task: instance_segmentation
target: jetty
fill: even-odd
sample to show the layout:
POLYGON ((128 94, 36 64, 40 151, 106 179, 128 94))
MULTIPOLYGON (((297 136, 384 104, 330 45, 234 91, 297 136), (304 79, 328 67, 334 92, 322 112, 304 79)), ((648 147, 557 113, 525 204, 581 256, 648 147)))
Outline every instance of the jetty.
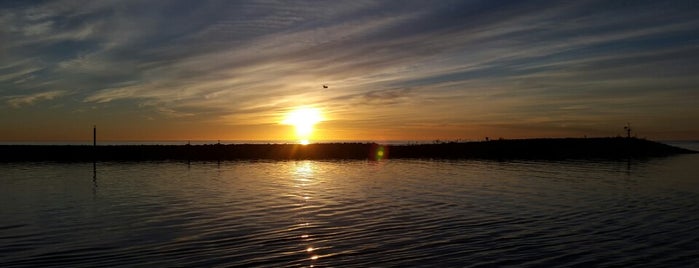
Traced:
POLYGON ((0 162, 37 161, 59 161, 63 162, 98 161, 147 161, 170 160, 202 161, 231 160, 250 160, 355 159, 378 160, 412 158, 423 159, 605 159, 648 158, 693 153, 697 152, 644 139, 620 137, 614 138, 555 138, 496 140, 468 142, 438 142, 427 144, 385 145, 377 143, 320 143, 304 145, 298 144, 238 144, 174 145, 6 145, 0 145, 0 162))

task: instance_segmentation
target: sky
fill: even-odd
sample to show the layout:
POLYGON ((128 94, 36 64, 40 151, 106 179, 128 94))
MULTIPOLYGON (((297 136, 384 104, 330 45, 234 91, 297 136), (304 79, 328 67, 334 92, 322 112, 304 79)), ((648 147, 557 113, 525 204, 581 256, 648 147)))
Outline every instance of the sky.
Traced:
POLYGON ((635 136, 659 140, 699 140, 699 1, 242 1, 79 1, 0 1, 0 141, 91 140, 95 124, 101 140, 296 140, 293 126, 283 124, 286 115, 301 106, 321 111, 322 121, 314 125, 312 140, 479 140, 489 138, 585 137, 626 135, 623 128, 629 122, 635 136))

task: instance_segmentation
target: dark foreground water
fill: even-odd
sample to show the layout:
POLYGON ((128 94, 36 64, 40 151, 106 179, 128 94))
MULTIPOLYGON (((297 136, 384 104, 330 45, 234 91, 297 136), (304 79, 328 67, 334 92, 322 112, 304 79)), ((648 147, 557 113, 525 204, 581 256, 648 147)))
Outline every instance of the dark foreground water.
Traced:
POLYGON ((115 266, 142 267, 242 266, 249 267, 366 267, 561 266, 655 266, 671 267, 692 266, 699 263, 699 155, 686 155, 641 161, 515 161, 511 162, 390 160, 381 162, 353 161, 321 161, 188 163, 174 162, 140 163, 97 163, 93 181, 93 163, 22 163, 0 164, 0 267, 45 267, 50 266, 83 267, 115 266))

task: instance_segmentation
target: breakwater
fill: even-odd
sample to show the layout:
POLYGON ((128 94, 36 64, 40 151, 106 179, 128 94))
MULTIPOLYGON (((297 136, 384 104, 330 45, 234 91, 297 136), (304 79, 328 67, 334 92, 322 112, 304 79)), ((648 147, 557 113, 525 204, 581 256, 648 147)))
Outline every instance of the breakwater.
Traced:
POLYGON ((217 160, 252 160, 259 159, 282 160, 309 159, 360 159, 377 160, 397 158, 467 159, 471 158, 490 159, 570 159, 593 158, 636 158, 653 157, 696 152, 644 139, 628 138, 559 138, 555 139, 529 139, 499 140, 476 142, 449 142, 429 144, 385 145, 374 143, 322 143, 305 145, 295 144, 221 144, 199 145, 124 145, 102 146, 58 145, 0 145, 0 161, 6 162, 23 161, 127 161, 180 160, 204 161, 217 160))

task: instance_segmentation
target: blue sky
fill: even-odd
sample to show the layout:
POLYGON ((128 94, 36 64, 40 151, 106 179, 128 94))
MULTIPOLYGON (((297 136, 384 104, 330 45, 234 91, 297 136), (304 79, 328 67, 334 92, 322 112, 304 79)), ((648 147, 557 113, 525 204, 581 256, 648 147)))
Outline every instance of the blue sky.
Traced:
POLYGON ((656 139, 699 139, 699 2, 693 1, 3 1, 0 5, 0 132, 0 140, 89 140, 91 126, 97 123, 106 139, 261 139, 268 140, 287 139, 292 131, 280 123, 286 113, 301 105, 322 109, 325 120, 317 125, 314 139, 480 139, 487 136, 511 138, 581 136, 612 136, 623 133, 623 126, 629 121, 640 136, 656 139))

